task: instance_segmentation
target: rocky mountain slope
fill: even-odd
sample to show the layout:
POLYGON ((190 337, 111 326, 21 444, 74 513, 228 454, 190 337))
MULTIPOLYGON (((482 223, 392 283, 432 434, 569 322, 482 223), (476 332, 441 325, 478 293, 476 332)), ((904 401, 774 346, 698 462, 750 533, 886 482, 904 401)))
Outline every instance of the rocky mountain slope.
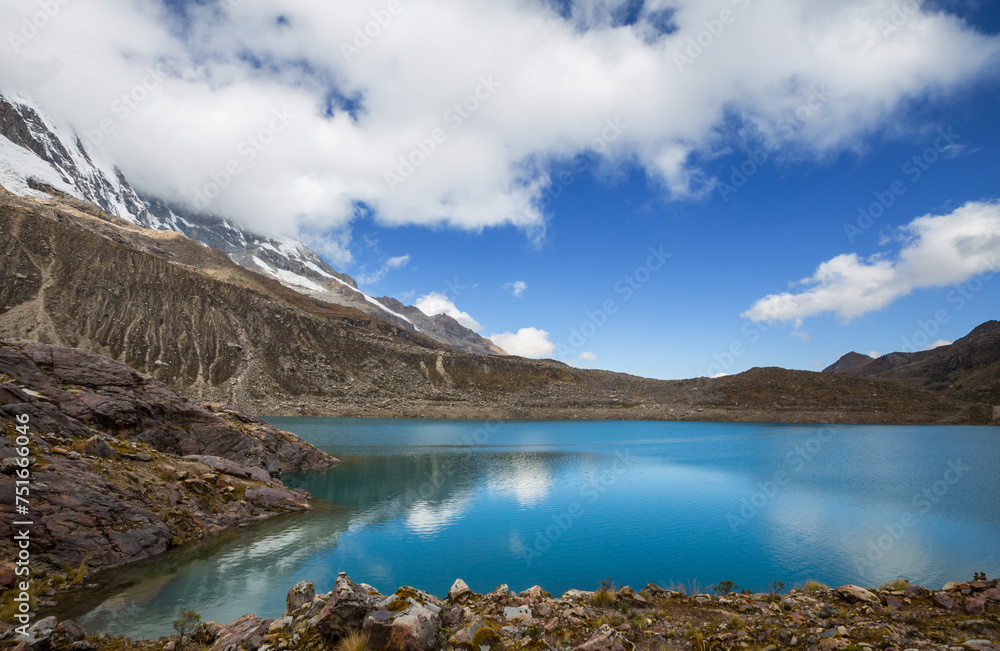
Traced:
POLYGON ((993 320, 980 325, 969 334, 949 345, 914 353, 891 353, 875 359, 853 352, 847 354, 823 372, 838 373, 867 377, 891 379, 912 387, 925 389, 969 401, 1000 405, 1000 321, 993 320))
POLYGON ((349 308, 316 300, 291 290, 268 276, 250 272, 223 254, 172 232, 146 230, 75 199, 18 197, 0 190, 0 232, 11 234, 0 247, 0 338, 31 340, 92 350, 131 365, 189 397, 226 402, 260 415, 415 416, 485 418, 584 418, 746 420, 817 422, 990 422, 991 408, 878 379, 766 368, 726 378, 663 382, 607 372, 576 369, 555 361, 463 353, 422 335, 349 308))
POLYGON ((14 93, 0 96, 0 185, 19 196, 44 197, 53 189, 98 206, 109 213, 144 228, 177 232, 224 253, 240 266, 272 277, 291 289, 327 302, 353 308, 404 329, 417 331, 426 325, 425 335, 466 352, 486 354, 506 354, 491 342, 448 318, 447 323, 425 315, 417 308, 404 306, 392 299, 375 299, 361 292, 353 278, 335 270, 300 240, 282 237, 267 237, 253 233, 231 220, 190 210, 141 193, 134 189, 119 168, 99 156, 72 130, 59 125, 28 97, 14 93))
POLYGON ((30 482, 31 546, 35 578, 82 566, 86 573, 135 561, 235 524, 308 508, 308 493, 284 488, 278 475, 330 466, 338 460, 295 437, 228 406, 190 402, 155 380, 124 365, 92 353, 29 342, 0 342, 0 454, 0 511, 0 548, 5 558, 16 558, 14 536, 15 472, 21 469, 17 427, 27 418, 30 482))
POLYGON ((397 300, 390 297, 383 296, 376 299, 380 304, 403 316, 422 333, 459 351, 476 354, 489 354, 506 355, 507 353, 488 339, 463 326, 452 317, 445 314, 427 316, 417 307, 404 305, 397 300))

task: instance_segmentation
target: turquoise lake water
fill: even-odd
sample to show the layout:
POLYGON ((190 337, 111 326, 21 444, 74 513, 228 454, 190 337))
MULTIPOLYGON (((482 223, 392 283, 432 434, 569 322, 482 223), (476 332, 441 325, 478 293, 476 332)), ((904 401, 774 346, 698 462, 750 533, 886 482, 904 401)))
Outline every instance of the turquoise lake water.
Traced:
POLYGON ((456 577, 480 593, 507 582, 517 592, 537 583, 555 595, 571 588, 593 589, 605 578, 640 589, 648 582, 705 586, 723 580, 760 592, 776 579, 791 587, 811 578, 832 585, 854 583, 869 586, 900 577, 935 588, 950 580, 971 579, 974 572, 1000 575, 1000 427, 827 426, 637 422, 495 422, 298 418, 268 419, 342 459, 338 468, 285 479, 286 484, 308 489, 317 500, 317 509, 245 528, 113 573, 114 584, 66 611, 89 631, 153 637, 169 633, 177 609, 195 609, 204 619, 225 623, 249 612, 268 617, 281 616, 286 591, 302 578, 315 582, 317 591, 329 591, 340 570, 389 594, 406 584, 443 596, 456 577))

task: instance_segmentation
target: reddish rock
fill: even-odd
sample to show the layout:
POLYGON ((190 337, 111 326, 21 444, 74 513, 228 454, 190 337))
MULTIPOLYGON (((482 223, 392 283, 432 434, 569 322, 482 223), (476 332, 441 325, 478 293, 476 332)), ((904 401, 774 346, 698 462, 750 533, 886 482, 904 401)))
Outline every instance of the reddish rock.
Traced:
POLYGON ((263 619, 252 614, 248 614, 224 626, 218 631, 215 642, 209 651, 222 651, 231 645, 238 646, 243 645, 249 647, 255 638, 259 648, 262 636, 266 634, 273 619, 263 619))
POLYGON ((903 601, 899 598, 893 595, 883 595, 883 599, 887 607, 893 609, 898 609, 903 607, 903 601))
POLYGON ((82 453, 101 458, 113 459, 118 457, 117 453, 108 443, 98 436, 93 436, 83 444, 82 453))
POLYGON ((982 596, 986 597, 989 601, 1000 602, 1000 589, 996 588, 992 588, 984 592, 982 596))
POLYGON ((976 597, 970 597, 966 599, 965 608, 968 613, 972 615, 977 615, 985 613, 986 597, 982 596, 978 596, 976 597))
POLYGON ((836 591, 842 598, 852 603, 856 603, 864 601, 869 603, 878 604, 879 600, 877 596, 871 592, 858 586, 849 584, 837 588, 836 591))
POLYGON ((621 633, 608 627, 607 625, 603 625, 594 635, 583 644, 576 647, 574 651, 626 651, 632 649, 632 645, 622 637, 621 633))
POLYGON ((207 455, 186 455, 185 459, 199 462, 209 466, 218 472, 242 478, 265 482, 272 482, 271 474, 262 468, 256 467, 247 467, 235 461, 215 456, 207 455))
POLYGON ((329 599, 321 610, 311 621, 322 635, 334 641, 350 633, 361 629, 369 610, 371 599, 365 590, 349 579, 345 573, 340 573, 329 599))
POLYGON ((954 599, 946 594, 942 593, 938 593, 934 595, 933 600, 936 605, 942 608, 951 609, 955 607, 955 603, 954 599))
POLYGON ((85 634, 82 628, 72 620, 65 620, 57 625, 56 632, 61 634, 72 641, 84 640, 85 634))
POLYGON ((16 579, 16 567, 14 563, 8 562, 0 562, 0 585, 7 586, 11 584, 16 579))
POLYGON ((313 583, 308 581, 300 581, 291 588, 287 594, 286 601, 287 613, 290 614, 306 604, 311 602, 315 596, 315 591, 313 583))
POLYGON ((551 595, 539 586, 535 585, 520 593, 517 595, 536 603, 542 601, 540 600, 551 598, 551 595))
POLYGON ((245 494, 247 500, 259 506, 269 509, 281 510, 290 509, 303 509, 310 508, 308 502, 308 494, 303 495, 300 491, 287 489, 279 487, 264 487, 255 489, 248 489, 245 494))

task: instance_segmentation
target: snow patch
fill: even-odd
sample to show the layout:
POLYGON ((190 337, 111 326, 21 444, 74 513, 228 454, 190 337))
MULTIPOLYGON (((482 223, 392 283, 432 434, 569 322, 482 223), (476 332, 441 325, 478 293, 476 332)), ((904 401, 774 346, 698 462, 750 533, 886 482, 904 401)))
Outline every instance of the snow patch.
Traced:
POLYGON ((274 269, 254 255, 253 259, 256 264, 264 269, 267 274, 275 278, 285 285, 290 285, 304 288, 313 291, 322 292, 327 290, 324 287, 304 277, 287 270, 279 269, 274 269))
POLYGON ((322 269, 317 265, 310 261, 304 261, 304 266, 317 273, 327 278, 336 279, 336 276, 330 274, 322 269))
POLYGON ((27 180, 32 177, 72 196, 82 199, 81 195, 74 186, 66 182, 57 170, 32 152, 12 142, 0 134, 0 184, 15 195, 42 198, 49 196, 28 186, 27 180))
POLYGON ((408 318, 404 315, 393 311, 388 308, 373 298, 364 293, 337 277, 330 277, 335 281, 347 287, 351 290, 359 294, 368 302, 378 307, 385 312, 401 319, 411 324, 419 333, 419 328, 408 318))

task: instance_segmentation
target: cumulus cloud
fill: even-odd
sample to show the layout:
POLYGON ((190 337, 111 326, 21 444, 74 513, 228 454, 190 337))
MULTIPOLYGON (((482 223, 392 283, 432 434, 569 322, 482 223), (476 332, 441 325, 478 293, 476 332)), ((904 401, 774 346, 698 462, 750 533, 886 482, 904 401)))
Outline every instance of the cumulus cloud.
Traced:
POLYGON ((434 292, 422 296, 415 301, 415 306, 428 316, 434 316, 440 314, 444 314, 453 318, 462 325, 475 331, 481 330, 482 326, 469 314, 458 309, 452 300, 442 293, 434 292))
POLYGON ((723 372, 721 372, 711 376, 712 379, 716 379, 729 376, 731 374, 723 372))
POLYGON ((579 360, 582 361, 590 361, 590 362, 594 361, 598 358, 595 353, 588 351, 584 351, 579 356, 579 360))
POLYGON ((522 328, 516 333, 506 332, 499 334, 494 334, 489 337, 495 344, 512 355, 531 358, 541 358, 550 357, 556 349, 555 344, 551 341, 549 332, 532 327, 522 328))
POLYGON ((955 342, 939 339, 925 348, 925 350, 930 350, 945 346, 950 346, 955 342))
POLYGON ((813 275, 794 284, 805 287, 800 291, 769 295, 757 301, 742 316, 754 321, 777 322, 794 322, 798 327, 805 318, 831 312, 846 321, 882 308, 913 291, 925 288, 956 285, 982 274, 1000 270, 1000 201, 987 202, 970 202, 947 215, 925 215, 900 228, 892 242, 900 246, 895 253, 886 252, 864 260, 856 254, 843 254, 821 264, 813 275))
MULTIPOLYGON (((605 167, 636 166, 670 195, 691 197, 715 182, 697 163, 732 145, 736 131, 778 141, 785 151, 810 158, 857 146, 865 135, 896 122, 915 98, 940 96, 996 69, 1000 38, 983 34, 928 2, 887 33, 898 3, 894 0, 732 2, 728 0, 646 1, 634 20, 622 21, 629 8, 623 0, 574 1, 568 15, 557 15, 550 3, 431 0, 404 4, 384 27, 375 23, 371 12, 385 11, 385 3, 260 0, 239 3, 91 0, 64 4, 43 29, 16 47, 0 47, 0 86, 28 90, 58 118, 89 137, 142 188, 165 199, 191 204, 213 184, 220 186, 206 207, 268 234, 348 237, 352 220, 367 215, 384 224, 445 225, 472 231, 509 224, 539 238, 547 221, 540 203, 554 165, 597 147, 605 167), (706 29, 726 9, 736 17, 715 37, 706 29), (807 113, 808 119, 787 130, 788 119, 807 113), (811 107, 808 100, 818 92, 828 100, 811 107), (403 183, 389 183, 387 172, 405 177, 403 183), (367 27, 375 37, 358 38, 367 27), (232 162, 239 173, 224 174, 232 162), (708 44, 696 53, 689 44, 708 44)), ((0 4, 0 21, 18 35, 26 17, 39 11, 38 0, 7 0, 0 4)))
POLYGON ((515 297, 520 297, 527 288, 527 284, 523 281, 516 281, 514 282, 505 284, 504 287, 507 290, 515 297))

